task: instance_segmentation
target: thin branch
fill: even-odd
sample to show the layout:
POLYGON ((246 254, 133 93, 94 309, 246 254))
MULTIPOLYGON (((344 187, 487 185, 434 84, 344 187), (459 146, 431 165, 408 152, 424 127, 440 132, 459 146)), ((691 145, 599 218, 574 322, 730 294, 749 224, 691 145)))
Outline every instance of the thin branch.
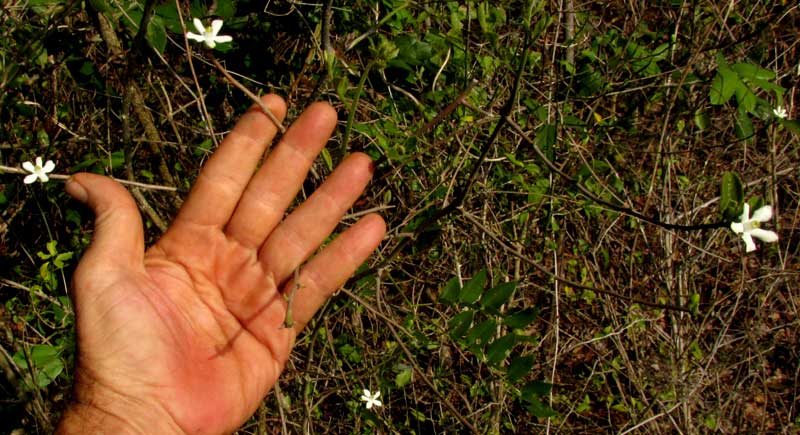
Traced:
POLYGON ((634 303, 660 309, 687 312, 692 313, 689 308, 677 305, 655 303, 631 297, 617 292, 584 285, 561 277, 548 270, 539 264, 534 260, 509 246, 493 232, 488 229, 476 218, 469 213, 462 210, 463 215, 492 239, 509 254, 529 264, 539 271, 546 274, 555 280, 563 283, 573 288, 587 290, 621 299, 627 300, 634 303))
POLYGON ((592 201, 616 211, 666 229, 673 230, 691 231, 723 228, 729 225, 729 222, 717 222, 708 224, 688 225, 683 225, 667 223, 653 217, 647 216, 630 208, 615 204, 607 201, 597 196, 576 179, 564 172, 553 163, 540 149, 534 140, 530 138, 526 132, 508 116, 504 116, 511 127, 521 138, 531 146, 537 155, 550 170, 556 173, 567 181, 571 183, 585 196, 592 201))
POLYGON ((222 72, 226 79, 232 84, 243 92, 260 107, 265 114, 275 125, 282 134, 286 132, 286 128, 282 124, 280 120, 275 116, 262 100, 248 89, 232 76, 230 74, 225 67, 224 68, 212 54, 211 59, 216 68, 222 72))
MULTIPOLYGON (((186 192, 186 189, 180 189, 176 187, 151 184, 149 184, 107 176, 121 184, 144 189, 173 192, 186 192)), ((29 172, 19 168, 0 165, 0 171, 18 174, 30 174, 29 172)), ((71 175, 57 174, 47 174, 50 179, 66 181, 71 178, 71 175)))

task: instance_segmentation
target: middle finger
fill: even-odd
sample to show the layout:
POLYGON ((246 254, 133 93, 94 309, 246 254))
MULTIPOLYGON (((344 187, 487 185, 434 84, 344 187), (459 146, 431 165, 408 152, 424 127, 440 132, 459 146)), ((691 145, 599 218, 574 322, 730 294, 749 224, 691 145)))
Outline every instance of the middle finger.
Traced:
POLYGON ((226 234, 248 248, 257 249, 283 218, 285 211, 298 192, 314 160, 329 138, 336 124, 337 116, 335 111, 330 105, 323 103, 315 103, 305 110, 289 129, 278 145, 269 155, 262 166, 247 186, 225 230, 226 234))

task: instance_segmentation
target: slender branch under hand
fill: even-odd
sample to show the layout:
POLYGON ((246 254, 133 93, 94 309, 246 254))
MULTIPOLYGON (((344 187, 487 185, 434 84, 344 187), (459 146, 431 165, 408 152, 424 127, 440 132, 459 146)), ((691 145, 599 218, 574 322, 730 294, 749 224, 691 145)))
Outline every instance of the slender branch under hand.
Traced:
MULTIPOLYGON (((184 190, 176 187, 151 184, 144 183, 111 177, 109 177, 121 184, 151 190, 155 190, 175 192, 184 192, 184 190)), ((6 166, 4 165, 0 165, 0 171, 11 173, 28 175, 30 172, 20 168, 6 166)), ((67 181, 72 176, 61 174, 51 174, 53 173, 47 175, 51 179, 67 181)))
POLYGON ((253 93, 232 76, 225 67, 221 65, 217 59, 212 54, 211 58, 212 62, 223 74, 228 81, 243 92, 258 105, 268 118, 275 124, 279 131, 283 134, 286 132, 286 128, 282 124, 266 105, 262 102, 260 98, 253 93))

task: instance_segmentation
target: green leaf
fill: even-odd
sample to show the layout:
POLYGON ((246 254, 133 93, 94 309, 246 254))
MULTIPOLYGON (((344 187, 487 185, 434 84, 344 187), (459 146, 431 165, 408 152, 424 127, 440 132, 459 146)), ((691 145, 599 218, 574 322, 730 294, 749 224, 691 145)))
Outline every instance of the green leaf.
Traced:
POLYGON ((64 252, 66 253, 61 253, 56 256, 53 260, 53 264, 59 269, 64 267, 64 263, 70 259, 72 258, 73 253, 71 252, 64 252))
POLYGON ((481 347, 490 341, 496 332, 496 321, 493 319, 487 319, 471 328, 466 335, 467 344, 476 344, 481 347))
POLYGON ((448 323, 448 328, 450 331, 450 337, 456 340, 462 337, 471 326, 474 316, 474 310, 467 310, 453 316, 448 323))
POLYGON ((327 168, 331 171, 333 170, 333 163, 331 155, 327 148, 323 148, 320 154, 327 168))
POLYGON ((225 20, 233 18, 236 12, 236 6, 232 0, 217 0, 216 4, 217 8, 214 14, 225 20))
POLYGON ((712 104, 717 105, 725 104, 735 93, 737 89, 744 86, 739 77, 729 66, 721 54, 717 56, 718 68, 718 72, 712 81, 710 96, 712 104))
POLYGON ((735 92, 736 98, 740 108, 744 110, 749 113, 752 113, 756 106, 756 97, 754 93, 747 87, 743 83, 736 88, 735 92))
POLYGON ((695 124, 700 130, 704 130, 708 128, 710 124, 710 119, 709 114, 699 109, 695 112, 694 119, 695 124))
POLYGON ((459 301, 464 304, 473 304, 479 299, 483 291, 486 279, 487 270, 482 269, 465 284, 459 295, 459 301))
POLYGON ((460 284, 458 277, 454 277, 447 282, 440 292, 439 301, 446 304, 450 305, 454 304, 457 300, 461 289, 460 284))
POLYGON ((409 367, 405 367, 402 371, 397 374, 395 378, 395 384, 399 389, 409 384, 412 378, 413 370, 409 367))
POLYGON ((146 38, 149 44, 157 51, 162 55, 166 46, 167 38, 165 26, 163 20, 158 16, 156 15, 151 18, 147 29, 146 38))
POLYGON ((513 329, 521 329, 526 327, 535 320, 538 316, 539 310, 535 308, 529 308, 512 313, 505 317, 503 321, 506 326, 513 329))
POLYGON ((697 293, 692 293, 690 296, 689 300, 688 307, 691 311, 691 313, 696 315, 698 313, 700 300, 700 295, 697 293))
POLYGON ((533 366, 535 359, 534 355, 525 355, 527 356, 522 356, 512 359, 507 369, 506 378, 509 383, 515 383, 529 373, 533 366))
POLYGON ((513 333, 510 333, 492 342, 487 351, 487 363, 491 366, 497 367, 510 353, 516 342, 517 335, 513 333))
POLYGON ((554 157, 553 148, 556 142, 556 129, 555 125, 549 124, 544 124, 537 133, 535 140, 535 144, 551 159, 554 157))
POLYGON ((800 135, 800 120, 778 119, 778 123, 781 125, 794 132, 795 134, 800 135))
POLYGON ((727 172, 723 174, 720 189, 720 201, 719 206, 720 214, 724 217, 738 216, 740 207, 744 199, 743 186, 738 174, 733 172, 727 172))
POLYGON ((737 63, 731 66, 731 67, 737 74, 743 78, 750 80, 758 79, 763 80, 773 80, 776 78, 776 74, 771 71, 749 63, 737 63))
POLYGON ((541 402, 541 401, 538 397, 534 397, 532 400, 528 401, 528 405, 527 408, 529 412, 536 417, 541 418, 547 418, 557 416, 558 414, 557 412, 547 405, 541 402))
POLYGON ((735 119, 734 131, 738 139, 743 140, 751 140, 754 135, 754 130, 753 126, 752 121, 747 113, 739 110, 735 119))
POLYGON ((35 378, 35 384, 40 388, 44 388, 55 380, 64 370, 64 365, 60 357, 60 352, 59 348, 48 345, 34 345, 29 352, 30 361, 34 368, 29 367, 27 359, 23 351, 16 352, 13 358, 14 362, 20 367, 24 367, 27 372, 33 371, 35 378))
POLYGON ((757 79, 753 79, 752 82, 755 85, 767 91, 771 91, 775 93, 776 97, 780 97, 784 94, 785 90, 784 88, 771 82, 765 80, 757 79))
POLYGON ((540 380, 536 380, 528 383, 521 390, 523 399, 527 401, 537 396, 543 396, 549 394, 551 390, 553 385, 549 383, 540 380))
POLYGON ((484 308, 491 311, 495 311, 508 301, 515 289, 517 284, 516 282, 508 282, 506 283, 502 283, 486 291, 480 302, 484 308))

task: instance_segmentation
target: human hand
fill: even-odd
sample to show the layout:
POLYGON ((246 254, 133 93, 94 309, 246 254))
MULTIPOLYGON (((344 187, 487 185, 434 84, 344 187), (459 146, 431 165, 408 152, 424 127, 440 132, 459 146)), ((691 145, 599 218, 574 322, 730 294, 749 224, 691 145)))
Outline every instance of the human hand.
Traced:
MULTIPOLYGON (((355 153, 344 160, 319 189, 285 219, 283 214, 299 190, 310 166, 336 126, 336 112, 327 104, 317 103, 309 107, 294 123, 258 169, 257 165, 277 130, 257 107, 246 113, 202 169, 191 192, 175 220, 159 241, 145 252, 141 219, 135 202, 125 188, 109 178, 84 173, 73 176, 66 186, 67 193, 91 206, 96 216, 94 238, 74 274, 72 295, 76 313, 78 353, 75 376, 75 403, 66 411, 59 428, 59 433, 195 433, 212 434, 232 432, 251 415, 282 372, 296 337, 324 301, 368 258, 384 236, 385 224, 377 214, 362 218, 304 264, 331 232, 369 182, 373 165, 367 155, 355 153), (284 295, 294 287, 293 271, 301 265, 297 293, 292 303, 293 327, 283 327, 287 306, 284 295)), ((267 96, 262 99, 281 120, 285 115, 285 103, 277 96, 267 96)))

